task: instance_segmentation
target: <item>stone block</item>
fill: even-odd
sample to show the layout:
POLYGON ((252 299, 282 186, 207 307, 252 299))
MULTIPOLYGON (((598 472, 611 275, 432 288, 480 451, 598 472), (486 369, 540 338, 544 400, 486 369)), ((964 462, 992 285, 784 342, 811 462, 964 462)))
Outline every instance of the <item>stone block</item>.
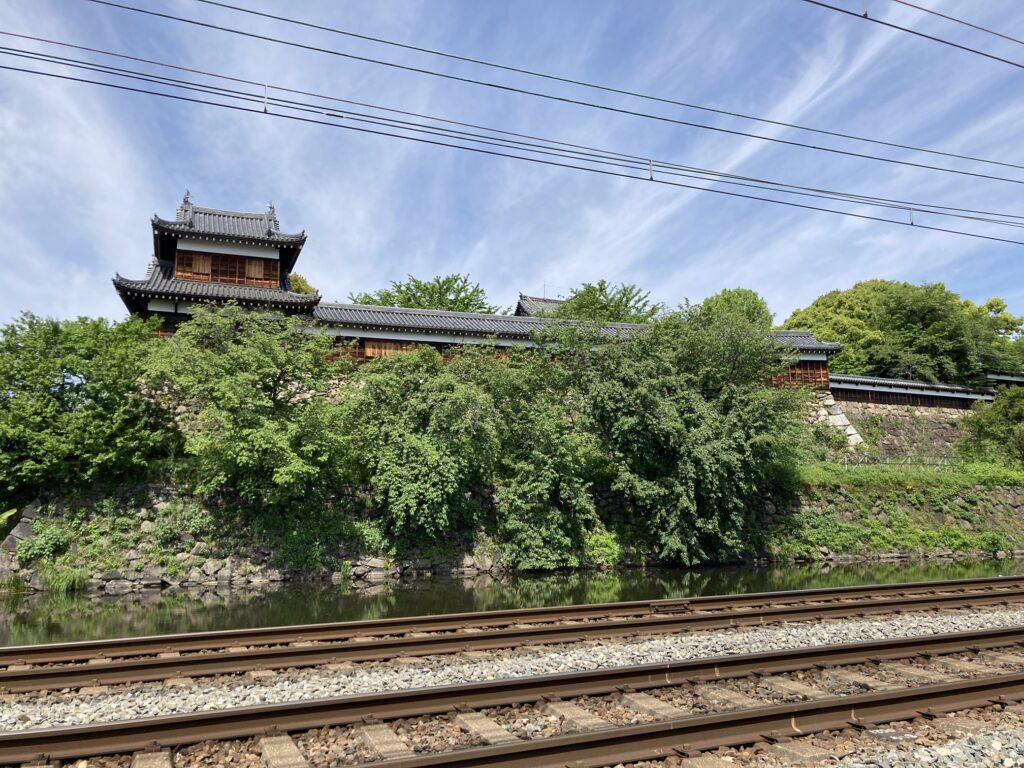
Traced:
POLYGON ((260 738, 261 762, 267 768, 309 768, 309 763, 303 756, 292 739, 286 735, 279 736, 269 736, 260 738))
POLYGON ((686 712, 680 708, 651 695, 644 693, 628 693, 622 695, 621 700, 623 705, 637 712, 662 719, 668 719, 685 716, 686 712))
POLYGON ((923 685, 935 685, 943 683, 950 682, 950 677, 941 673, 919 667, 908 665, 893 666, 891 669, 902 677, 912 682, 916 682, 923 685))
POLYGON ((156 752, 135 752, 132 757, 131 768, 172 768, 171 755, 169 751, 160 751, 156 752))
POLYGON ((609 723, 591 712, 575 704, 568 702, 556 701, 558 702, 548 702, 545 707, 550 714, 559 717, 579 730, 592 730, 607 727, 609 723))
POLYGON ((362 725, 357 732, 365 744, 383 759, 413 757, 413 752, 394 732, 390 727, 384 724, 362 725))
POLYGON ((770 752, 786 761, 799 765, 804 765, 817 763, 832 759, 831 753, 805 742, 796 740, 774 744, 770 748, 770 752))
POLYGON ((727 709, 747 708, 760 705, 757 700, 740 692, 708 685, 699 685, 694 688, 694 693, 703 698, 727 709))
POLYGON ((789 696, 800 696, 808 700, 827 697, 828 693, 820 689, 811 686, 802 682, 782 677, 767 677, 762 681, 769 689, 777 693, 789 696))
POLYGON ((940 717, 933 720, 931 726, 946 734, 954 737, 972 733, 976 733, 988 727, 986 723, 982 721, 960 716, 953 716, 949 717, 940 717))
POLYGON ((678 768, 736 768, 737 764, 735 762, 727 761, 719 757, 712 755, 700 755, 700 756, 684 759, 678 763, 678 768))
POLYGON ((475 712, 469 712, 456 714, 453 721, 467 732, 476 736, 488 744, 502 744, 515 742, 520 740, 499 724, 481 713, 475 712))
POLYGON ((29 538, 32 536, 32 521, 22 518, 17 524, 10 533, 9 536, 17 540, 21 540, 29 538))

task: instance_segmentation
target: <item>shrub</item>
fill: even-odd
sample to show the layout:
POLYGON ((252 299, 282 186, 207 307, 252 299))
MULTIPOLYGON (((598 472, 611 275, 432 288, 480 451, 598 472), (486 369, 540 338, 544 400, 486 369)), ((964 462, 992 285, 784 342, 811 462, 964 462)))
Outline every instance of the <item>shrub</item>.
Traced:
POLYGON ((339 428, 337 410, 326 396, 331 380, 345 364, 325 362, 331 347, 329 336, 307 332, 303 319, 268 313, 246 313, 234 304, 214 309, 202 308, 150 357, 146 371, 149 383, 170 414, 184 404, 185 412, 179 416, 185 451, 196 458, 197 492, 206 494, 230 490, 256 509, 286 510, 292 504, 324 496, 328 489, 337 485, 343 465, 344 434, 339 428))
POLYGON ((587 563, 599 566, 615 566, 621 561, 623 553, 617 537, 613 532, 602 530, 596 530, 591 532, 586 536, 585 547, 585 555, 587 563))
POLYGON ((965 435, 959 446, 966 456, 1024 465, 1024 387, 1002 387, 992 403, 978 402, 963 421, 965 435))
POLYGON ((37 520, 33 524, 33 536, 18 542, 16 549, 16 555, 20 564, 24 566, 31 566, 37 563, 52 562, 58 556, 67 550, 71 540, 70 534, 61 526, 54 522, 37 520))
POLYGON ((145 470, 150 460, 172 449, 177 436, 160 410, 140 394, 138 384, 147 356, 158 342, 153 336, 154 323, 133 319, 114 324, 102 319, 52 320, 26 314, 0 330, 0 496, 19 501, 43 491, 80 489, 99 481, 117 480, 145 470))

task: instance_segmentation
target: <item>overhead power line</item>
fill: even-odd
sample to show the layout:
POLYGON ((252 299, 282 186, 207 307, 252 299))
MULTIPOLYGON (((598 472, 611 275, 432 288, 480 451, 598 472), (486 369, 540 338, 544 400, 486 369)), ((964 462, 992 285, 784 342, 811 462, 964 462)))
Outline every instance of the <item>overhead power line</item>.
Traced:
POLYGON ((658 170, 659 174, 703 180, 729 185, 815 198, 858 203, 909 212, 927 213, 1011 226, 1024 226, 1024 216, 842 192, 687 166, 621 152, 550 139, 410 112, 252 81, 236 77, 83 46, 0 30, 0 35, 92 52, 111 57, 143 62, 164 68, 198 74, 233 83, 241 83, 263 89, 263 94, 219 87, 35 51, 0 46, 0 53, 14 56, 206 93, 320 114, 329 109, 326 105, 281 98, 270 93, 279 90, 347 104, 354 104, 376 110, 486 131, 482 134, 371 115, 346 109, 343 117, 365 120, 405 130, 450 136, 467 141, 499 146, 506 144, 518 149, 636 170, 658 170))
POLYGON ((287 46, 441 78, 549 100, 689 127, 839 155, 990 180, 1021 184, 1021 180, 979 172, 937 166, 830 147, 817 146, 798 141, 763 135, 659 115, 495 83, 377 59, 233 28, 162 12, 139 8, 108 0, 88 0, 97 4, 219 31, 287 46))
POLYGON ((258 106, 251 107, 156 91, 143 88, 62 74, 0 64, 0 69, 73 82, 96 85, 117 90, 161 97, 187 103, 207 105, 230 110, 255 114, 267 114, 272 117, 399 139, 482 154, 525 161, 537 164, 581 171, 636 181, 776 204, 801 209, 828 213, 862 220, 879 222, 1023 246, 1024 241, 937 226, 890 219, 883 217, 770 198, 744 193, 704 187, 657 178, 651 179, 620 171, 578 165, 478 147, 471 147, 418 136, 409 136, 371 128, 335 122, 325 119, 278 112, 266 112, 258 106))
POLYGON ((332 33, 352 38, 482 66, 562 83, 701 111, 850 140, 958 159, 1024 169, 1021 165, 872 138, 752 115, 735 111, 668 98, 579 79, 547 73, 536 70, 453 53, 448 51, 405 43, 276 14, 264 12, 216 0, 195 0, 204 4, 311 29, 332 33))
POLYGON ((987 33, 1000 38, 1016 43, 1024 45, 1024 40, 999 32, 935 10, 918 5, 907 0, 891 0, 894 2, 934 16, 939 17, 970 28, 987 33))
MULTIPOLYGON (((859 19, 864 20, 926 39, 967 52, 971 53, 1018 68, 1024 69, 1024 64, 992 54, 943 38, 925 33, 876 18, 872 16, 865 15, 826 3, 819 0, 802 0, 804 2, 859 19)), ((96 2, 101 0, 92 0, 96 2)))

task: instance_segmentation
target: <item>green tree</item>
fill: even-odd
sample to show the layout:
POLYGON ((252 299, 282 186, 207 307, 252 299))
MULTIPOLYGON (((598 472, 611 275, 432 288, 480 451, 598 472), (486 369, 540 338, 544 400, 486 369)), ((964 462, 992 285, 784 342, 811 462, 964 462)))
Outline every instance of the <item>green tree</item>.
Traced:
POLYGON ((819 339, 843 342, 844 350, 830 361, 830 368, 837 372, 973 384, 983 382, 985 371, 1010 365, 1015 353, 1013 340, 1024 328, 1024 318, 1011 315, 1002 299, 994 298, 980 305, 964 300, 940 283, 921 285, 881 280, 861 282, 847 290, 833 291, 818 298, 807 308, 795 311, 785 322, 784 328, 809 328, 819 339))
POLYGON ((604 464, 597 438, 588 428, 580 412, 584 404, 582 376, 600 339, 586 329, 569 328, 554 329, 535 349, 510 350, 507 361, 485 348, 467 349, 449 364, 452 374, 474 381, 490 394, 500 422, 500 441, 488 492, 492 502, 491 526, 506 558, 520 569, 545 569, 579 566, 589 533, 600 525, 592 487, 604 464))
POLYGON ((357 482, 369 489, 368 504, 383 516, 389 534, 411 539, 424 533, 434 538, 454 528, 466 528, 475 522, 481 507, 479 495, 490 478, 501 429, 489 393, 444 365, 441 356, 431 347, 421 346, 410 352, 383 358, 360 367, 352 385, 340 391, 341 428, 350 435, 357 482))
POLYGON ((288 504, 319 499, 342 483, 345 477, 347 436, 339 428, 340 413, 327 395, 337 376, 352 365, 346 361, 327 362, 332 342, 326 334, 309 333, 306 320, 272 313, 247 312, 232 304, 217 308, 201 308, 152 354, 146 369, 148 383, 170 413, 174 413, 185 437, 184 450, 195 457, 199 493, 232 492, 256 508, 283 508, 288 504))
POLYGON ((738 553, 756 532, 749 512, 760 495, 773 488, 783 468, 793 464, 806 397, 802 390, 766 386, 769 377, 780 369, 781 357, 775 340, 742 312, 730 313, 726 324, 719 308, 687 307, 654 321, 624 341, 606 344, 598 352, 587 383, 588 412, 608 463, 613 489, 622 494, 640 528, 648 533, 662 558, 689 564, 722 558, 738 553))
POLYGON ((318 293, 312 285, 304 276, 296 272, 292 272, 289 276, 290 287, 293 292, 303 294, 312 295, 318 293))
POLYGON ((424 281, 409 275, 405 281, 393 281, 389 287, 370 293, 349 294, 349 298, 354 303, 372 305, 494 314, 501 313, 501 309, 488 303, 485 291, 478 283, 472 283, 468 275, 451 274, 424 281))
POLYGON ((148 353, 161 342, 152 335, 157 323, 131 319, 118 323, 86 318, 66 321, 40 318, 27 313, 0 330, 0 495, 14 501, 43 491, 70 490, 96 482, 122 479, 144 471, 149 462, 172 447, 177 436, 159 409, 140 393, 138 384, 148 353))
POLYGON ((960 447, 970 457, 1008 462, 1024 463, 1024 386, 1008 386, 1000 389, 993 403, 978 402, 974 406, 963 422, 964 437, 960 447))
POLYGON ((633 284, 612 285, 605 280, 600 280, 596 283, 586 283, 571 292, 568 298, 549 315, 557 318, 586 321, 640 323, 651 320, 664 310, 664 305, 657 303, 651 303, 650 294, 633 284))
POLYGON ((753 290, 742 288, 725 289, 714 295, 708 297, 701 303, 704 310, 725 318, 734 317, 766 331, 772 327, 773 315, 764 299, 753 290))

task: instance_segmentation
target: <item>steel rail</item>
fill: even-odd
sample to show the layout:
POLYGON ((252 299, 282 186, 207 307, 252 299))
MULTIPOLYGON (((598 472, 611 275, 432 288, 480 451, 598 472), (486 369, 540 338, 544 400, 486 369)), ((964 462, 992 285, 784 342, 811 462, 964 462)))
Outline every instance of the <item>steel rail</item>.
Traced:
POLYGON ((960 680, 948 683, 838 697, 666 720, 646 725, 612 728, 530 741, 384 761, 373 764, 382 768, 427 768, 431 766, 463 768, 594 768, 646 760, 727 746, 737 746, 765 740, 776 741, 823 731, 864 726, 991 705, 1024 699, 1024 672, 990 677, 960 680))
POLYGON ((325 641, 386 634, 455 631, 469 628, 507 626, 537 622, 550 623, 631 617, 696 611, 733 610, 740 608, 801 602, 877 598, 941 591, 982 590, 1024 586, 1024 576, 997 577, 841 587, 685 598, 458 613, 439 616, 421 616, 263 628, 253 628, 44 644, 0 647, 0 665, 68 662, 100 657, 114 657, 205 650, 252 645, 269 645, 303 641, 325 641))
MULTIPOLYGON (((363 722, 369 718, 384 720, 441 714, 463 707, 476 709, 533 702, 545 698, 608 694, 624 688, 640 690, 692 682, 918 657, 994 648, 1017 648, 1024 644, 1024 625, 1000 629, 910 637, 865 642, 795 648, 777 651, 585 671, 322 699, 74 726, 0 733, 0 763, 15 763, 38 759, 66 759, 127 752, 159 746, 177 746, 208 740, 243 738, 260 735, 272 730, 293 731, 363 722)), ((842 697, 844 702, 854 701, 855 697, 842 697)))
POLYGON ((1024 601, 1024 589, 974 593, 919 596, 881 601, 875 600, 834 604, 810 603, 730 613, 687 614, 573 625, 555 625, 464 634, 414 636, 293 646, 246 649, 182 656, 111 660, 106 663, 46 666, 0 671, 0 691, 17 692, 164 680, 169 678, 233 674, 258 669, 290 668, 340 662, 373 661, 400 656, 418 656, 512 647, 518 645, 536 645, 614 637, 720 629, 792 621, 829 619, 946 608, 961 608, 1024 601))

